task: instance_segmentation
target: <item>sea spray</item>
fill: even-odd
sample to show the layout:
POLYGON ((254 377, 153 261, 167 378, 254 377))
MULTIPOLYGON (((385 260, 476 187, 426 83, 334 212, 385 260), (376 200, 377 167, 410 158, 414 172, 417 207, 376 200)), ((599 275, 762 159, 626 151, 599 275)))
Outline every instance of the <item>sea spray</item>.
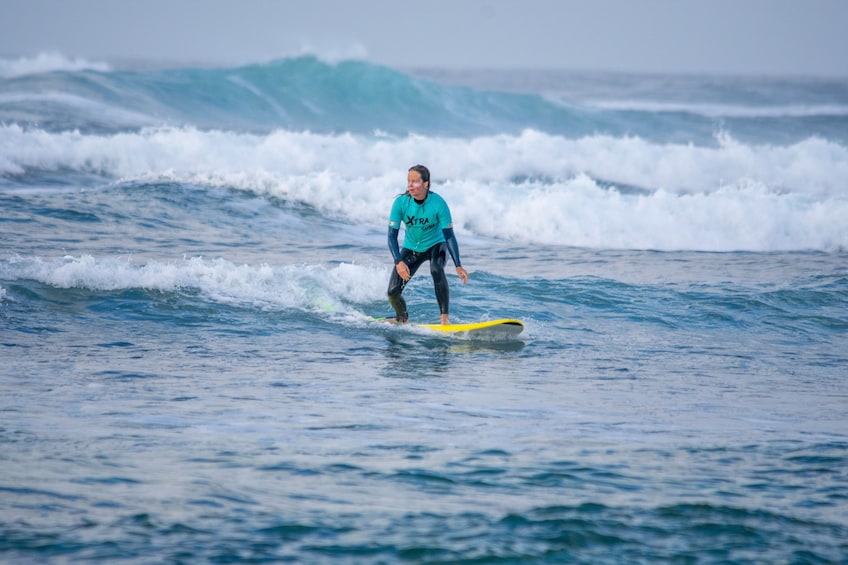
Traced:
POLYGON ((448 197, 459 229, 473 235, 533 243, 590 247, 712 251, 831 250, 848 248, 848 149, 818 138, 788 146, 744 145, 723 134, 719 146, 662 145, 635 138, 593 137, 568 139, 528 130, 517 136, 502 135, 469 139, 335 135, 280 131, 265 135, 180 128, 152 128, 110 135, 88 135, 77 132, 52 133, 9 125, 0 127, 1 170, 7 179, 27 173, 74 173, 100 176, 100 183, 119 184, 132 191, 147 183, 164 182, 239 190, 283 202, 307 206, 336 219, 375 228, 382 226, 391 199, 405 189, 396 163, 428 162, 434 171, 433 189, 448 197))

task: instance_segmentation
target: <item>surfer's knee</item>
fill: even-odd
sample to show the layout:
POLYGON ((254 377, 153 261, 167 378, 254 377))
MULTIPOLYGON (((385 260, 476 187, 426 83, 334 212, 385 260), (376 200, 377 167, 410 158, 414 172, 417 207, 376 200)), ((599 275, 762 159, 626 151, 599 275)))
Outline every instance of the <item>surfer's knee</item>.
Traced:
POLYGON ((438 282, 442 279, 446 279, 444 267, 444 262, 440 261, 430 261, 430 272, 433 279, 438 282))
POLYGON ((405 286, 405 280, 404 282, 396 272, 392 274, 390 279, 387 294, 390 298, 400 296, 405 286))

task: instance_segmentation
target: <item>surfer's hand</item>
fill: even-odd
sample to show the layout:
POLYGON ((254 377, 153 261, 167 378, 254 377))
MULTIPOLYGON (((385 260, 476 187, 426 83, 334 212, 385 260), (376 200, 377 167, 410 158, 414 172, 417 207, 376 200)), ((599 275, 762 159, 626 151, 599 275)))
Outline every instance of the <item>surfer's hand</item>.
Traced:
POLYGON ((467 284, 468 279, 468 275, 466 271, 462 266, 456 268, 457 275, 458 275, 463 284, 467 284))
POLYGON ((403 261, 399 261, 396 266, 396 270, 399 276, 404 280, 410 280, 410 274, 408 265, 403 261))

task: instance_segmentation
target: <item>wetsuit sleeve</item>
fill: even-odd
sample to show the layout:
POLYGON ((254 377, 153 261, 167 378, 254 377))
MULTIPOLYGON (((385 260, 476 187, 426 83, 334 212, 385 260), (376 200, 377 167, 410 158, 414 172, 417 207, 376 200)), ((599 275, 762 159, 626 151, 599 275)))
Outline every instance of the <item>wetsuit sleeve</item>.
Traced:
POLYGON ((446 228, 442 230, 448 250, 456 267, 460 267, 461 265, 457 239, 456 239, 453 228, 446 228))
POLYGON ((401 260, 400 251, 399 247, 398 240, 399 229, 390 226, 388 229, 388 246, 392 255, 395 264, 401 260))
POLYGON ((389 227, 399 231, 403 217, 404 200, 401 195, 394 200, 390 213, 389 222, 389 227))

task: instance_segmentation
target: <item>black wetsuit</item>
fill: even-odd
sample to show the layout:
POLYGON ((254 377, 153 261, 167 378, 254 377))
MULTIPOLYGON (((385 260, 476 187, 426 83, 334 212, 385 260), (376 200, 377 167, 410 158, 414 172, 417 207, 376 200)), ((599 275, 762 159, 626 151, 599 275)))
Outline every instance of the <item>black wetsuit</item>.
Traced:
MULTIPOLYGON (((411 279, 423 262, 430 261, 430 272, 434 282, 435 292, 441 314, 449 314, 449 287, 444 268, 446 263, 447 247, 446 243, 442 242, 432 246, 429 250, 418 253, 405 248, 400 250, 400 259, 408 265, 411 279)), ((396 320, 404 322, 408 319, 406 302, 401 294, 409 280, 402 280, 395 267, 390 278, 388 290, 388 297, 390 304, 396 312, 396 320)))
MULTIPOLYGON (((443 198, 429 191, 423 201, 414 200, 408 193, 395 198, 390 216, 388 235, 388 245, 396 265, 402 260, 408 265, 411 279, 423 262, 430 261, 430 270, 441 315, 449 315, 449 286, 444 270, 448 252, 457 267, 461 266, 458 245, 453 228, 449 209, 443 198), (406 230, 403 249, 399 247, 398 238, 401 223, 406 224, 406 230)), ((405 322, 408 317, 406 303, 401 295, 408 281, 404 281, 394 268, 390 278, 388 290, 388 299, 395 312, 397 321, 405 322)))

